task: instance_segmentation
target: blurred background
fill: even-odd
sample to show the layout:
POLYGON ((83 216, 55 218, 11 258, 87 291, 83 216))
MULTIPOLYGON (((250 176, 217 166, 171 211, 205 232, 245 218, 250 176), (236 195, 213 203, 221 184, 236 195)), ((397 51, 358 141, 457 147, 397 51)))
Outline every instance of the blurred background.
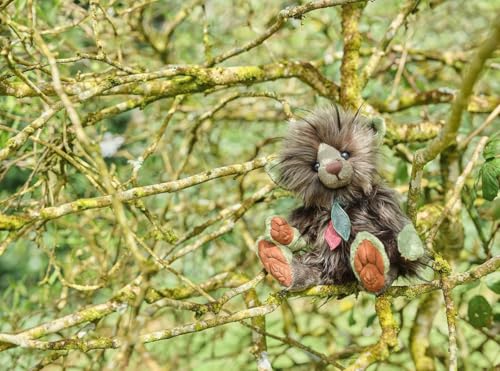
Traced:
MULTIPOLYGON (((24 217, 22 226, 0 229, 0 333, 12 334, 61 318, 93 305, 114 303, 113 309, 74 326, 40 331, 44 342, 66 339, 98 340, 107 337, 121 339, 120 345, 88 350, 80 344, 33 351, 35 347, 7 349, 0 336, 0 365, 7 370, 45 369, 214 370, 221 369, 335 369, 353 364, 367 346, 377 342, 381 333, 374 307, 375 297, 363 292, 341 298, 288 297, 264 319, 231 323, 189 333, 145 344, 137 340, 140 335, 173 328, 264 305, 267 297, 281 288, 269 277, 263 278, 261 266, 252 250, 257 237, 263 233, 265 217, 275 214, 286 215, 301 202, 274 184, 262 166, 169 193, 160 193, 134 202, 69 213, 51 220, 39 210, 136 187, 173 181, 227 165, 245 163, 277 152, 288 121, 303 116, 314 107, 337 101, 350 108, 364 101, 366 113, 383 116, 389 129, 381 151, 380 172, 387 183, 397 191, 405 208, 414 152, 434 138, 448 118, 465 69, 500 14, 500 2, 488 0, 468 1, 374 1, 353 5, 360 7, 357 77, 341 76, 348 19, 341 6, 329 6, 282 19, 279 12, 319 2, 261 1, 4 0, 0 4, 0 151, 0 214, 24 217), (27 127, 33 129, 16 149, 9 141, 27 127), (358 86, 356 99, 340 96, 347 86, 358 86), (156 77, 152 74, 176 65, 186 69, 156 77), (257 276, 243 293, 230 291, 257 276), (264 336, 247 325, 259 326, 264 336), (330 362, 313 352, 331 356, 330 362)), ((499 255, 498 145, 500 90, 500 55, 497 50, 485 65, 461 120, 455 149, 425 167, 417 226, 424 237, 440 214, 482 136, 488 136, 489 152, 477 161, 435 238, 434 247, 449 263, 454 273, 466 271, 499 255), (480 133, 469 135, 486 122, 480 133)), ((393 297, 392 308, 399 330, 398 344, 368 369, 372 370, 448 369, 449 365, 447 320, 441 291, 413 297, 393 297)), ((465 370, 492 369, 499 366, 500 274, 496 272, 454 289, 459 368, 465 370)))

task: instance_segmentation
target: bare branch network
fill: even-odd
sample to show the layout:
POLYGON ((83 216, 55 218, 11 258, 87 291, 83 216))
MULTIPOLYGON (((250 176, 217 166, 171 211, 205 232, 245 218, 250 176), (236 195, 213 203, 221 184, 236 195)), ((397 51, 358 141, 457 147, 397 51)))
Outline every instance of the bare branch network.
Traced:
MULTIPOLYGON (((451 2, 409 0, 391 3, 382 15, 379 1, 341 0, 313 0, 286 7, 283 2, 237 5, 199 0, 183 2, 93 0, 56 2, 2 0, 0 4, 0 271, 27 283, 0 284, 5 302, 0 308, 0 363, 9 364, 11 357, 25 357, 30 368, 42 369, 47 366, 134 369, 140 364, 159 371, 166 362, 179 370, 200 367, 206 362, 234 359, 239 368, 343 369, 360 370, 374 364, 433 371, 439 362, 452 371, 469 361, 463 347, 482 352, 498 333, 485 328, 470 328, 463 315, 464 289, 500 268, 500 259, 494 249, 499 222, 489 218, 475 189, 484 154, 493 138, 492 127, 500 111, 500 100, 484 77, 499 70, 500 14, 488 13, 489 29, 475 29, 464 48, 444 52, 421 41, 428 20, 460 8, 451 2), (384 119, 387 127, 382 174, 407 201, 407 210, 429 248, 434 279, 395 286, 376 298, 360 292, 356 286, 317 286, 302 292, 281 291, 260 269, 252 249, 268 215, 289 210, 293 195, 271 182, 272 160, 288 121, 301 117, 305 108, 331 102, 384 119), (429 341, 432 328, 443 331, 448 350, 433 350, 429 341), (477 241, 467 250, 462 208, 477 241), (207 351, 227 335, 240 339, 222 347, 230 352, 207 351), (473 349, 466 339, 475 330, 485 341, 473 349), (40 268, 36 275, 23 265, 32 258, 40 268), (27 303, 17 314, 13 297, 20 297, 27 303), (165 340, 178 342, 177 353, 165 349, 165 340), (448 322, 445 328, 433 322, 439 312, 448 322), (344 335, 347 321, 353 326, 349 338, 344 335), (372 313, 372 322, 360 325, 372 313), (29 354, 20 349, 45 351, 29 354)), ((453 28, 446 42, 455 45, 453 28)))

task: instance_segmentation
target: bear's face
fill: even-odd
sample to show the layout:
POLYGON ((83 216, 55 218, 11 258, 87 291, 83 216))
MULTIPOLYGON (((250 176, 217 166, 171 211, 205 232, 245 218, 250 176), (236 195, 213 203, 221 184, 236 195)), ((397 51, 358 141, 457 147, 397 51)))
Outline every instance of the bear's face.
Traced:
POLYGON ((347 150, 338 151, 335 147, 325 143, 320 143, 318 149, 316 158, 317 158, 313 168, 318 174, 319 179, 324 186, 331 189, 336 189, 344 187, 351 183, 353 172, 353 164, 349 160, 352 154, 347 150))
POLYGON ((279 183, 285 188, 299 195, 307 206, 330 207, 334 198, 341 203, 347 204, 364 195, 370 193, 376 174, 377 140, 377 134, 367 119, 344 111, 334 106, 321 109, 302 119, 291 123, 288 134, 284 140, 279 162, 279 183))

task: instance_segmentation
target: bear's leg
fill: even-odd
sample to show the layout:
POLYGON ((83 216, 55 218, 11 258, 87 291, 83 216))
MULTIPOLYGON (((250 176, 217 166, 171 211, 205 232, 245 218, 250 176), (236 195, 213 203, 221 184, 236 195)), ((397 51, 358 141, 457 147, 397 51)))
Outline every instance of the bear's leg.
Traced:
POLYGON ((258 241, 258 256, 267 272, 273 276, 281 285, 292 291, 299 291, 320 283, 320 271, 314 266, 308 265, 303 263, 298 259, 292 255, 291 251, 285 246, 262 239, 258 241))
POLYGON ((257 254, 266 271, 274 277, 279 283, 287 288, 291 286, 293 282, 292 267, 293 256, 289 249, 284 246, 279 246, 272 242, 262 239, 257 242, 258 249, 257 254))
POLYGON ((260 238, 257 244, 257 254, 267 272, 273 276, 280 284, 291 290, 301 290, 320 283, 320 271, 313 266, 303 263, 298 256, 294 256, 292 252, 300 250, 306 245, 305 241, 301 238, 298 230, 290 225, 284 218, 277 216, 272 216, 266 220, 266 232, 265 236, 260 238))
POLYGON ((292 262, 292 271, 293 281, 292 286, 288 289, 291 291, 297 291, 304 290, 310 287, 324 283, 321 279, 321 269, 313 265, 305 264, 295 257, 292 262))
POLYGON ((373 235, 367 232, 359 232, 351 246, 350 257, 352 268, 356 277, 367 291, 374 293, 380 293, 390 286, 397 276, 397 267, 390 267, 390 263, 384 247, 381 241, 373 235))

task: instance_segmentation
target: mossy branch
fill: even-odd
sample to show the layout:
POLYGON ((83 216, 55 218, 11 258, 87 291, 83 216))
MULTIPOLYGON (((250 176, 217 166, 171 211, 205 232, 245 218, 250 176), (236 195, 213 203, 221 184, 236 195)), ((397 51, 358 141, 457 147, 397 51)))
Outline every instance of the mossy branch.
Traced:
MULTIPOLYGON (((433 241, 440 224, 456 208, 487 139, 482 137, 459 178, 459 155, 493 123, 499 111, 499 99, 493 95, 471 95, 482 68, 494 70, 497 64, 484 62, 498 44, 499 17, 494 18, 493 35, 483 44, 465 72, 461 89, 433 88, 450 85, 450 71, 460 73, 469 59, 469 51, 426 50, 427 44, 416 45, 410 31, 403 45, 390 44, 407 23, 421 1, 404 0, 386 30, 371 3, 363 0, 308 0, 266 15, 266 6, 256 3, 231 13, 229 7, 199 0, 172 5, 167 14, 155 0, 115 2, 91 0, 88 8, 63 6, 56 22, 31 0, 23 8, 16 2, 5 0, 0 7, 0 23, 6 26, 0 49, 5 70, 0 77, 0 96, 8 97, 0 112, 0 182, 7 181, 0 217, 0 254, 13 243, 37 244, 48 257, 47 273, 40 283, 53 297, 61 286, 60 298, 45 308, 45 323, 23 330, 25 314, 6 311, 6 316, 13 315, 0 337, 0 352, 17 347, 44 351, 45 358, 35 368, 45 367, 61 356, 71 368, 74 351, 96 351, 89 360, 125 368, 128 360, 153 361, 143 344, 200 332, 232 323, 252 335, 251 352, 259 369, 269 371, 274 356, 284 356, 272 347, 268 358, 266 338, 305 352, 312 368, 344 368, 347 356, 352 362, 349 369, 364 369, 397 353, 398 327, 390 306, 400 295, 410 300, 423 297, 416 318, 405 312, 402 319, 413 321, 409 350, 417 369, 434 367, 427 340, 436 310, 444 308, 439 298, 442 291, 449 331, 450 369, 458 368, 457 311, 463 302, 451 300, 454 287, 473 282, 500 268, 499 257, 491 257, 496 228, 488 232, 477 214, 474 219, 484 250, 467 252, 469 259, 488 260, 464 273, 453 273, 449 263, 436 253, 434 267, 441 279, 412 286, 393 286, 374 300, 381 333, 369 347, 355 345, 359 335, 353 333, 352 345, 340 350, 328 348, 329 354, 301 343, 303 336, 322 336, 322 327, 305 333, 300 321, 311 312, 289 306, 288 299, 303 297, 326 299, 357 295, 361 286, 316 286, 302 292, 277 292, 260 301, 255 288, 264 281, 265 271, 249 278, 234 271, 239 268, 251 269, 255 261, 253 254, 240 246, 254 247, 260 212, 274 199, 291 196, 270 183, 263 171, 237 177, 265 165, 269 159, 256 156, 274 151, 274 127, 263 135, 255 126, 284 123, 321 96, 355 110, 361 106, 363 89, 375 78, 362 109, 370 114, 383 113, 387 128, 385 143, 414 165, 408 200, 410 215, 415 218, 421 182, 433 194, 425 215, 416 227, 433 241), (219 136, 234 130, 230 125, 247 126, 250 134, 236 153, 251 161, 209 170, 225 150, 219 136), (121 118, 126 118, 125 144, 105 160, 98 145, 121 118), (391 115, 411 108, 451 102, 452 112, 446 123, 411 117, 417 110, 391 115), (463 110, 473 113, 493 112, 485 122, 455 146, 463 110), (224 176, 235 176, 238 192, 233 192, 223 183, 207 198, 203 187, 194 199, 181 190, 224 176), (246 22, 233 27, 210 27, 218 11, 239 16, 248 10, 246 22), (288 305, 283 313, 285 337, 266 330, 266 316, 288 305), (425 165, 440 154, 443 185, 422 177, 425 165), (207 262, 198 277, 223 264, 226 271, 196 284, 187 275, 198 268, 199 258, 207 262), (182 283, 173 289, 156 287, 158 281, 171 274, 182 283), (156 319, 159 310, 175 311, 176 322, 166 325, 156 319), (287 61, 292 47, 298 46, 304 59, 313 55, 321 60, 287 61), (67 234, 78 242, 71 254, 59 250, 67 234), (429 145, 415 155, 403 143, 430 141, 429 145), (10 184, 16 170, 30 172, 23 185, 10 184), (143 197, 176 192, 164 202, 146 203, 143 197), (390 98, 384 99, 386 83, 398 69, 390 98), (329 11, 305 18, 311 11, 341 5, 341 12, 329 11), (79 308, 79 302, 94 303, 109 292, 116 293, 103 303, 79 308), (203 40, 178 31, 178 27, 203 32, 203 40), (194 317, 178 324, 177 311, 186 311, 194 317), (343 50, 339 49, 338 30, 331 22, 341 22, 343 50), (151 170, 162 172, 163 183, 148 178, 151 170), (80 178, 91 187, 81 200, 80 178), (167 113, 162 101, 177 97, 167 113), (242 65, 220 65, 237 56, 242 65), (99 277, 95 279, 85 271, 91 264, 99 277), (267 204, 250 214, 246 212, 262 201, 267 204), (72 290, 86 290, 86 296, 74 297, 72 290), (396 117, 408 117, 414 124, 401 123, 396 117), (257 96, 274 99, 278 104, 272 105, 257 96), (433 81, 433 86, 422 89, 421 82, 433 81), (156 161, 141 162, 154 152, 156 161), (132 173, 126 182, 120 180, 124 173, 132 173), (293 44, 275 45, 281 42, 281 36, 293 44), (130 159, 134 170, 125 165, 124 159, 130 159), (373 49, 369 44, 373 38, 379 40, 373 49), (227 104, 245 96, 245 102, 227 104), (75 31, 79 36, 76 45, 72 37, 75 31), (75 212, 79 217, 62 218, 75 212), (48 285, 53 276, 57 286, 48 285), (259 47, 260 53, 246 54, 259 47), (246 140, 257 139, 251 146, 246 140), (340 76, 339 83, 330 76, 340 76)), ((327 320, 326 331, 331 332, 331 316, 313 307, 314 320, 327 320)), ((192 356, 191 349, 175 351, 183 365, 192 356)), ((354 297, 339 304, 340 313, 353 310, 354 297)), ((422 19, 435 11, 431 6, 422 7, 422 19)), ((438 41, 454 40, 447 31, 446 37, 436 36, 438 41)), ((474 208, 472 197, 466 211, 474 208)), ((40 294, 33 285, 27 290, 40 294)))
MULTIPOLYGON (((96 349, 107 349, 118 348, 122 341, 118 338, 102 337, 94 340, 68 339, 52 342, 34 340, 87 322, 95 321, 126 307, 136 299, 142 279, 139 277, 131 283, 123 288, 115 298, 103 304, 95 305, 17 334, 0 334, 0 352, 19 345, 20 346, 33 349, 49 350, 76 349, 84 351, 96 349)), ((316 297, 320 298, 343 297, 357 292, 357 288, 353 285, 345 286, 316 286, 301 292, 292 292, 282 291, 271 295, 266 299, 265 304, 240 311, 230 315, 221 313, 211 318, 164 330, 144 334, 140 336, 140 342, 145 343, 168 339, 186 334, 200 331, 230 323, 263 316, 272 312, 277 309, 286 297, 316 297)), ((376 299, 376 310, 382 330, 382 334, 378 343, 366 350, 352 365, 354 369, 367 366, 388 356, 389 350, 397 345, 397 335, 398 329, 392 314, 391 303, 394 297, 405 296, 412 299, 416 297, 442 288, 442 280, 435 280, 430 283, 408 287, 404 286, 392 287, 382 296, 376 299)), ((448 277, 446 283, 447 289, 451 290, 457 286, 475 281, 500 268, 500 257, 495 257, 467 272, 457 274, 448 277)), ((197 292, 192 288, 180 288, 165 290, 149 290, 145 297, 149 303, 159 300, 164 296, 176 299, 187 298, 197 292)), ((236 278, 239 283, 245 283, 232 274, 221 274, 206 282, 203 287, 208 290, 223 286, 229 280, 236 278)), ((252 285, 247 285, 244 289, 250 289, 252 285)))
POLYGON ((38 221, 46 221, 90 209, 103 208, 111 206, 113 201, 113 196, 115 196, 122 202, 130 202, 142 198, 158 194, 176 192, 183 189, 215 179, 226 176, 244 174, 252 170, 260 168, 266 165, 273 156, 269 156, 244 163, 231 165, 213 169, 188 177, 179 180, 139 187, 135 187, 125 191, 118 192, 114 195, 108 195, 91 198, 81 199, 68 203, 57 206, 44 208, 40 210, 32 211, 29 216, 12 216, 0 214, 0 230, 10 230, 19 229, 28 223, 38 221))
POLYGON ((429 339, 434 319, 441 305, 440 292, 436 291, 422 297, 420 301, 416 316, 411 328, 409 341, 410 343, 410 352, 416 369, 420 371, 433 371, 435 368, 433 359, 428 354, 431 345, 429 339))
POLYGON ((397 337, 399 330, 393 315, 391 307, 392 301, 389 296, 381 296, 376 299, 375 307, 380 326, 382 330, 379 340, 376 344, 371 346, 365 351, 360 354, 352 365, 345 369, 351 371, 352 371, 365 369, 373 363, 386 359, 389 355, 392 348, 396 347, 398 342, 397 337))
POLYGON ((500 43, 500 16, 496 16, 493 21, 492 30, 475 55, 465 72, 460 90, 455 100, 452 105, 451 113, 443 129, 437 138, 433 139, 426 147, 416 152, 413 163, 410 185, 408 196, 408 216, 415 222, 422 178, 423 174, 423 169, 425 165, 446 149, 455 144, 457 131, 460 125, 463 111, 466 107, 474 85, 478 78, 483 68, 486 61, 498 47, 500 43))
POLYGON ((288 19, 302 19, 306 13, 319 9, 358 2, 366 0, 318 0, 314 1, 311 1, 302 5, 289 7, 280 11, 276 17, 275 22, 265 31, 261 35, 239 47, 234 48, 215 57, 208 61, 207 65, 210 66, 220 63, 228 59, 250 50, 261 44, 266 40, 279 31, 286 23, 288 19))
MULTIPOLYGON (((312 87, 321 95, 334 99, 338 96, 338 87, 324 76, 310 62, 292 61, 285 61, 278 63, 229 67, 216 67, 208 68, 195 65, 174 65, 158 71, 132 74, 125 76, 114 76, 79 82, 68 82, 62 85, 63 92, 80 102, 97 95, 133 95, 170 97, 182 94, 202 92, 219 85, 230 86, 241 84, 252 84, 280 79, 296 77, 312 87), (162 79, 169 79, 166 81, 157 81, 162 79)), ((37 92, 23 82, 16 82, 0 81, 0 96, 13 96, 20 98, 37 96, 37 92)), ((42 83, 38 87, 42 93, 48 96, 55 96, 56 92, 51 84, 42 83)))
POLYGON ((389 45, 396 35, 398 31, 405 22, 409 15, 417 9, 420 0, 407 0, 403 5, 399 13, 392 21, 382 38, 376 50, 372 52, 371 56, 361 74, 359 83, 362 89, 368 82, 382 58, 388 52, 389 45))
POLYGON ((360 57, 359 52, 361 45, 361 35, 359 31, 359 21, 364 8, 366 6, 366 2, 361 3, 344 5, 342 7, 342 29, 344 45, 344 49, 340 71, 341 75, 340 104, 344 107, 351 110, 357 110, 361 104, 361 87, 358 72, 360 57))
MULTIPOLYGON (((402 111, 407 109, 424 105, 429 105, 447 103, 453 102, 456 96, 456 92, 448 88, 439 88, 426 91, 418 92, 404 92, 399 95, 399 99, 388 101, 371 101, 371 103, 380 113, 390 113, 402 111)), ((500 98, 496 96, 480 95, 478 96, 471 96, 467 105, 467 111, 474 113, 485 113, 493 111, 498 104, 500 104, 500 98)))

